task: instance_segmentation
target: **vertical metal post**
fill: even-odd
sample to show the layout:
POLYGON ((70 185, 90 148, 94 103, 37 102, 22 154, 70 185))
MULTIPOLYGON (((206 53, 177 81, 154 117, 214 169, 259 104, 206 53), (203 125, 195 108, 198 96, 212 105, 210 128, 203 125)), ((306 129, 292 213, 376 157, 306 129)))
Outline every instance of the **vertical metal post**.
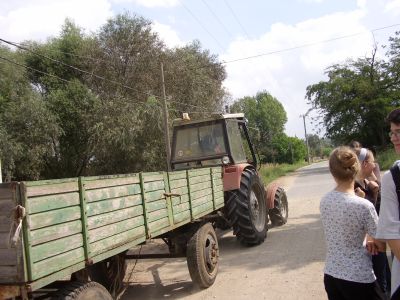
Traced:
POLYGON ((310 165, 310 161, 309 148, 307 135, 306 126, 305 120, 306 114, 304 114, 303 116, 302 114, 304 126, 305 135, 305 139, 307 152, 307 160, 310 165))
POLYGON ((2 183, 2 171, 1 158, 0 159, 0 183, 2 183))
POLYGON ((164 78, 163 63, 161 63, 161 77, 162 81, 163 101, 163 107, 164 123, 164 127, 165 135, 164 133, 166 147, 167 167, 167 171, 171 171, 171 164, 170 166, 171 160, 170 162, 171 152, 170 143, 168 119, 168 113, 166 100, 165 83, 164 78))

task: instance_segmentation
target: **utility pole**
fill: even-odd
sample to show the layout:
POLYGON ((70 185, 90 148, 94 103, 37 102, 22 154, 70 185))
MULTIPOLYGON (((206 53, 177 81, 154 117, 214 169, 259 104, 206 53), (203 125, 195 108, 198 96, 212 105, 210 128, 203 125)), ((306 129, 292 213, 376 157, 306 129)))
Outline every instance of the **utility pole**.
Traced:
POLYGON ((162 83, 163 101, 163 105, 164 125, 164 133, 166 147, 167 167, 167 171, 171 171, 170 161, 171 157, 170 139, 169 135, 168 114, 166 98, 165 86, 164 75, 163 67, 163 63, 161 63, 161 75, 162 83))
POLYGON ((305 119, 308 114, 312 109, 311 107, 305 114, 299 116, 303 118, 304 129, 305 133, 305 138, 307 153, 307 160, 310 165, 310 158, 309 147, 307 135, 305 119))
POLYGON ((0 183, 2 183, 2 172, 1 159, 0 160, 0 183))

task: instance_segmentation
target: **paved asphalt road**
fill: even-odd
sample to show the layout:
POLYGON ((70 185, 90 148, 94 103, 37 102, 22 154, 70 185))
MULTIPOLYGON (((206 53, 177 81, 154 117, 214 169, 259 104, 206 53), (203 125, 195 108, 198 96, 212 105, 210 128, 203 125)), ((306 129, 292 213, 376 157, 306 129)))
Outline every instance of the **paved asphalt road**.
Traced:
MULTIPOLYGON (((262 245, 250 248, 241 246, 236 240, 231 231, 219 232, 220 260, 220 266, 218 276, 213 286, 205 290, 200 290, 194 287, 190 279, 184 258, 174 259, 140 260, 136 262, 130 262, 126 278, 127 288, 121 299, 125 300, 132 299, 259 299, 327 299, 325 293, 322 280, 325 255, 325 247, 322 227, 319 217, 319 201, 323 195, 334 187, 334 182, 329 173, 327 162, 320 162, 304 168, 289 176, 282 178, 279 183, 286 188, 289 201, 289 222, 282 227, 270 228, 267 239, 262 245)), ((161 248, 160 243, 152 246, 161 248)))

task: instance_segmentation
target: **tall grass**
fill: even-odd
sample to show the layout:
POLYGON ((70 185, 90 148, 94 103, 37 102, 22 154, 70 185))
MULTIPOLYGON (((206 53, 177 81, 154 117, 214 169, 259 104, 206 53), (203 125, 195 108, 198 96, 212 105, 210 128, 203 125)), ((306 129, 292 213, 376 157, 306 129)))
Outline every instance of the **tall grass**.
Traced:
POLYGON ((307 165, 307 162, 298 162, 294 164, 268 164, 262 165, 261 169, 259 171, 265 185, 269 184, 271 182, 276 179, 296 170, 301 167, 307 165))
POLYGON ((384 151, 380 152, 377 153, 377 157, 376 159, 379 164, 381 169, 383 170, 387 170, 393 165, 394 161, 395 161, 400 159, 400 155, 396 154, 394 149, 392 148, 391 148, 384 151))

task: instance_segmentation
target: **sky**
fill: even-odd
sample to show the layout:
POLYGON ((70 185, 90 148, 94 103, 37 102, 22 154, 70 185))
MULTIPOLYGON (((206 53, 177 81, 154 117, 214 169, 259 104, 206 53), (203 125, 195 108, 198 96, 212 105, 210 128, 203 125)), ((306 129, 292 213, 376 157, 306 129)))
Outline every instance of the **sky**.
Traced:
MULTIPOLYGON (((48 37, 57 37, 66 18, 70 18, 87 33, 96 32, 107 20, 119 13, 129 12, 143 17, 153 22, 153 30, 157 32, 168 47, 182 46, 195 40, 200 41, 202 48, 217 56, 219 61, 224 63, 227 73, 227 79, 222 83, 234 100, 246 96, 254 96, 260 91, 267 91, 282 103, 289 119, 284 129, 288 135, 304 138, 303 116, 311 107, 304 98, 307 86, 326 80, 325 70, 333 64, 344 63, 349 59, 363 58, 371 55, 374 44, 378 45, 377 57, 385 58, 385 49, 381 46, 388 45, 389 36, 394 36, 395 31, 400 31, 400 0, 282 0, 278 1, 266 0, 194 0, 0 0, 0 38, 14 42, 28 40, 45 41, 48 37)), ((319 128, 314 120, 316 112, 312 110, 306 118, 307 133, 318 133, 319 128)))

